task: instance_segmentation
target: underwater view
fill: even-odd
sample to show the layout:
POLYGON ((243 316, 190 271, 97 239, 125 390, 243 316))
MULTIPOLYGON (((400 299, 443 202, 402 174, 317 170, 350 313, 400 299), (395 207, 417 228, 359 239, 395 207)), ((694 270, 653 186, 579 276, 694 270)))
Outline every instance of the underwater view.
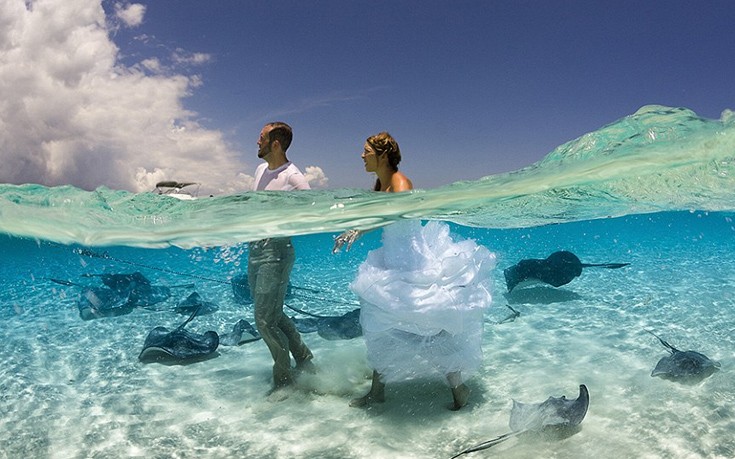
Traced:
POLYGON ((269 193, 257 192, 183 200, 157 194, 28 185, 0 185, 0 335, 0 457, 73 458, 218 458, 241 457, 347 458, 385 457, 412 458, 491 457, 516 458, 735 458, 735 334, 735 116, 728 110, 717 120, 702 118, 684 108, 650 106, 561 146, 539 162, 521 170, 433 189, 396 194, 353 189, 269 193), (450 393, 441 381, 416 379, 387 385, 385 402, 361 409, 348 406, 351 399, 368 391, 372 373, 357 320, 360 302, 349 286, 369 252, 381 246, 381 228, 401 220, 447 221, 454 239, 470 239, 495 254, 490 307, 484 315, 481 370, 465 382, 471 391, 467 405, 453 412, 450 393), (296 256, 285 312, 292 316, 314 356, 315 372, 301 374, 286 397, 270 397, 273 360, 254 327, 252 299, 243 276, 247 274, 248 241, 292 235, 296 256), (371 229, 347 251, 331 252, 337 235, 352 228, 371 229), (198 349, 182 348, 165 340, 185 335, 196 340, 198 349), (560 255, 573 262, 571 273, 553 264, 560 255), (468 451, 485 442, 486 450, 468 451))

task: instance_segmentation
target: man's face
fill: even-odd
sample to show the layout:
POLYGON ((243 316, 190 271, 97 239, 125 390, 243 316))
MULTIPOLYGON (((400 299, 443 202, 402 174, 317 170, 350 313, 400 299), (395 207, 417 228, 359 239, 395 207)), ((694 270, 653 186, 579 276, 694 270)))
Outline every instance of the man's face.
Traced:
POLYGON ((269 133, 272 128, 264 127, 261 132, 259 139, 257 143, 258 147, 258 157, 263 158, 268 155, 271 151, 271 143, 269 139, 269 133))

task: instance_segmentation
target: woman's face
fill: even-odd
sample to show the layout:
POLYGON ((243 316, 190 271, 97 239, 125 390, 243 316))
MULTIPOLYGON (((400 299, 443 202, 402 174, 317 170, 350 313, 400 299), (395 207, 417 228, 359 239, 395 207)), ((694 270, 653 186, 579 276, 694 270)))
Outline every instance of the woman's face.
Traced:
POLYGON ((364 149, 361 158, 363 159, 366 172, 373 172, 377 171, 378 161, 378 157, 375 151, 371 145, 367 141, 364 145, 364 149))

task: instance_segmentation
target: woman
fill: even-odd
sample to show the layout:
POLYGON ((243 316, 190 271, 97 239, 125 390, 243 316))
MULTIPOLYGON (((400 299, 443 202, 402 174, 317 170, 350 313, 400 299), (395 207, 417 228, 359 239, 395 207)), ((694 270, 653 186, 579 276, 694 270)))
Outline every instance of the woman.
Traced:
MULTIPOLYGON (((437 375, 449 383, 453 399, 452 409, 457 410, 466 405, 470 391, 461 378, 479 368, 482 358, 481 343, 484 310, 490 305, 489 280, 495 258, 487 249, 468 240, 456 242, 450 237, 448 224, 431 222, 424 226, 418 221, 401 221, 383 229, 383 247, 370 252, 350 287, 360 297, 361 305, 360 321, 368 352, 368 360, 373 369, 371 389, 365 396, 352 400, 350 406, 364 406, 385 400, 384 383, 437 375)), ((366 171, 377 175, 374 191, 403 192, 413 189, 411 181, 397 169, 401 156, 397 142, 386 131, 367 138, 362 155, 366 171)), ((346 244, 348 249, 361 233, 355 229, 336 237, 334 252, 346 244)))

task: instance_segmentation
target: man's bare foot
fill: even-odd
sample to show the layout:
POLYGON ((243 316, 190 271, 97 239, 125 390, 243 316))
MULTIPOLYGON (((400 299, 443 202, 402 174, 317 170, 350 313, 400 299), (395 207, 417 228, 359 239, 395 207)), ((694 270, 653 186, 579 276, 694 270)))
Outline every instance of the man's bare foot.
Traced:
POLYGON ((268 391, 266 395, 266 400, 270 402, 279 402, 287 399, 291 392, 289 384, 284 386, 275 386, 268 391))
POLYGON ((310 374, 317 374, 317 369, 313 362, 309 359, 304 361, 297 364, 295 370, 297 374, 307 373, 310 374))
POLYGON ((273 381, 273 385, 271 389, 267 394, 268 396, 281 390, 293 385, 294 383, 294 379, 290 371, 289 372, 281 374, 280 373, 277 377, 274 373, 273 381))
POLYGON ((465 384, 461 384, 455 388, 451 388, 452 392, 454 404, 449 408, 455 411, 460 409, 465 406, 468 402, 471 391, 465 384))

